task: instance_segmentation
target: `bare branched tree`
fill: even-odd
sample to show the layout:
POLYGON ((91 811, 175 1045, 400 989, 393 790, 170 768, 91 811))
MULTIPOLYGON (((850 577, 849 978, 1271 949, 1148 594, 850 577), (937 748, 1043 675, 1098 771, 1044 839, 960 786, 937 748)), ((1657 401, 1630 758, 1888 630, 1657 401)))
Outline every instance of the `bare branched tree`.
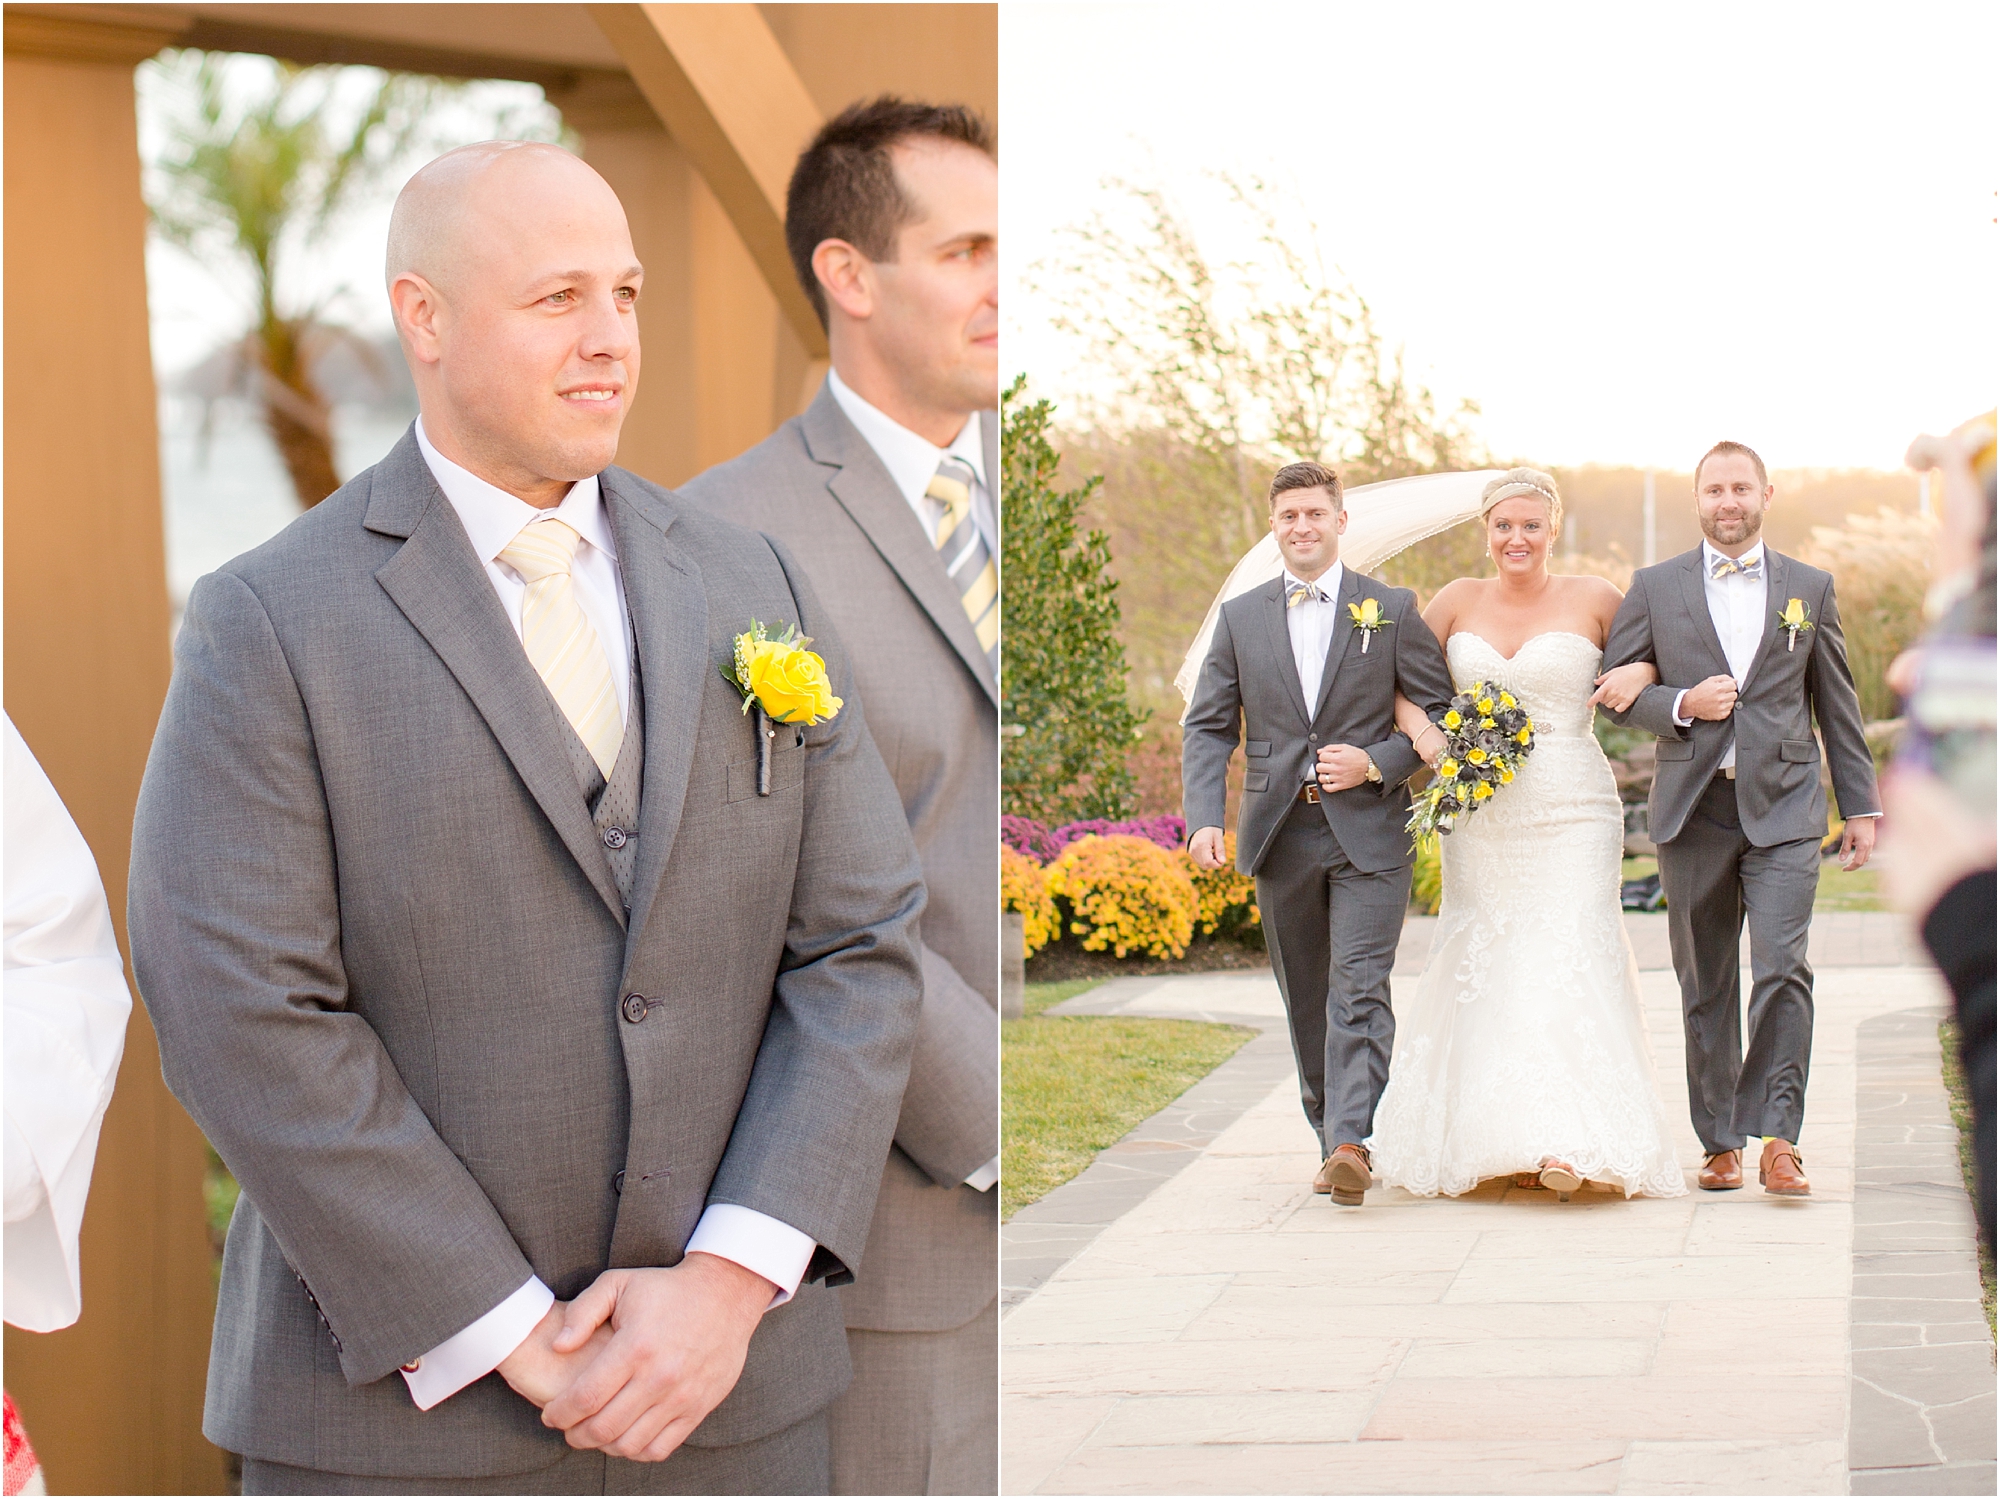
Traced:
POLYGON ((1266 528, 1265 489, 1276 466, 1303 458, 1333 463, 1355 484, 1439 469, 1483 466, 1484 455, 1470 430, 1471 403, 1441 418, 1433 395, 1407 378, 1401 352, 1387 350, 1365 299, 1324 260, 1316 227, 1258 178, 1219 178, 1244 255, 1224 262, 1212 257, 1179 207, 1161 188, 1110 181, 1100 209, 1068 233, 1063 251, 1035 268, 1030 280, 1054 327, 1075 342, 1080 370, 1063 448, 1080 471, 1106 480, 1092 501, 1093 517, 1109 534, 1124 603, 1124 633, 1138 700, 1177 717, 1172 675, 1218 581, 1266 528))
POLYGON ((1478 409, 1468 402, 1441 419, 1430 391, 1408 379, 1401 351, 1387 351, 1366 300, 1323 260, 1316 225, 1288 211, 1277 193, 1259 178, 1218 177, 1252 251, 1246 258, 1216 266, 1181 211, 1162 189, 1119 180, 1106 183, 1107 204, 1069 232, 1067 251, 1036 269, 1035 290, 1050 304, 1052 326, 1076 339, 1101 381, 1085 398, 1084 421, 1116 437, 1151 431, 1212 469, 1216 486, 1234 490, 1238 540, 1246 546, 1263 528, 1261 497, 1268 473, 1280 463, 1305 459, 1335 463, 1356 483, 1463 465, 1480 456, 1468 424, 1478 409))

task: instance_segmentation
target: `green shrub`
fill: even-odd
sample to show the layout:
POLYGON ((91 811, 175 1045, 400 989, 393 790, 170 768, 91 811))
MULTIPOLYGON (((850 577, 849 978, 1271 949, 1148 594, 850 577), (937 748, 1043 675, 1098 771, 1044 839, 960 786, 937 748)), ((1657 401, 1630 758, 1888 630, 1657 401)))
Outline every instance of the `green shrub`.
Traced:
POLYGON ((1023 399, 1024 379, 1017 379, 1003 397, 1002 810, 1055 825, 1076 820, 1126 818, 1134 811, 1133 779, 1125 758, 1145 717, 1126 701, 1127 665, 1120 637, 1120 612, 1107 539, 1100 531, 1078 535, 1078 513, 1096 486, 1096 480, 1066 491, 1055 483, 1059 458, 1049 441, 1050 403, 1023 399))

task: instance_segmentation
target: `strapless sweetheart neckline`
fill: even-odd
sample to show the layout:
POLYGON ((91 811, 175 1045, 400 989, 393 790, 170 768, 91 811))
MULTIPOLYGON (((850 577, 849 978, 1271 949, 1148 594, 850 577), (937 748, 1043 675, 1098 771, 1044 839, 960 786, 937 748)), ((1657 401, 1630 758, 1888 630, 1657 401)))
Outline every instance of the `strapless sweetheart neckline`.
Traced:
POLYGON ((1450 642, 1464 636, 1480 642, 1504 662, 1512 663, 1530 646, 1541 640, 1554 637, 1566 637, 1580 641, 1601 652, 1602 648, 1589 638, 1572 631, 1556 630, 1541 632, 1530 637, 1511 655, 1503 655, 1497 646, 1474 631, 1460 630, 1453 632, 1446 643, 1448 649, 1450 642))

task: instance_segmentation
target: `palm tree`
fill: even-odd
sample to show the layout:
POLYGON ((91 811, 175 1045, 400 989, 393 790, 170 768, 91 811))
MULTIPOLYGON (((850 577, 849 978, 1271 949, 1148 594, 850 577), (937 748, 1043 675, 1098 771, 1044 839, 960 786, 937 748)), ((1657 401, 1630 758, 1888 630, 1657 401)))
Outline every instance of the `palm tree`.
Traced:
POLYGON ((244 70, 229 68, 229 56, 191 51, 164 54, 160 64, 167 144, 148 199, 153 221, 166 238, 201 259, 219 250, 249 270, 255 301, 254 323, 239 346, 240 375, 255 385, 263 416, 303 507, 316 504, 341 483, 334 464, 329 403, 313 377, 316 364, 330 347, 347 341, 371 364, 378 358, 372 346, 323 316, 334 291, 300 302, 281 295, 279 280, 289 252, 322 234, 338 213, 407 158, 418 143, 432 105, 452 86, 434 78, 364 69, 276 63, 269 86, 247 100, 236 100, 244 70), (357 115, 336 105, 336 89, 350 74, 374 75, 357 115))

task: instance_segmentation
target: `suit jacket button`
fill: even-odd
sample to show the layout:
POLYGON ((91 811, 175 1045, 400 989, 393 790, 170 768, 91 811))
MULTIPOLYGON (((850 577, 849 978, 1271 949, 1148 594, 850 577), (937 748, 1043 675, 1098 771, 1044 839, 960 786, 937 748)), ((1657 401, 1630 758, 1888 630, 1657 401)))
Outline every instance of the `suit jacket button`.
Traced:
POLYGON ((615 851, 623 848, 629 840, 629 836, 624 829, 614 826, 605 830, 602 835, 602 841, 607 848, 615 851))
POLYGON ((643 1022, 647 1017, 650 1007, 648 1000, 644 996, 634 993, 626 995, 621 1004, 622 1017, 629 1023, 636 1024, 643 1022))
POLYGON ((1318 736, 1315 734, 1308 734, 1309 742, 1317 744, 1318 736))

